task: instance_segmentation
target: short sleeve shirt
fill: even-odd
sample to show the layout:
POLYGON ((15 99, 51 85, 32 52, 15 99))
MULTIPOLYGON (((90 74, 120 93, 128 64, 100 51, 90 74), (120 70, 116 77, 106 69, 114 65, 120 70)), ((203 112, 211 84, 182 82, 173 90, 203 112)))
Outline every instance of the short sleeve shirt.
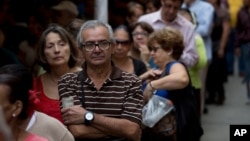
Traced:
POLYGON ((74 105, 82 105, 82 98, 84 95, 84 107, 88 110, 90 110, 94 112, 108 117, 121 118, 127 119, 131 121, 135 122, 141 125, 141 116, 143 101, 142 89, 141 88, 142 83, 140 79, 136 75, 125 72, 114 66, 113 66, 111 74, 109 78, 107 79, 99 90, 97 90, 94 84, 87 74, 84 67, 82 72, 71 73, 65 74, 59 81, 58 85, 61 107, 62 109, 62 98, 71 96, 74 100, 74 105), (79 75, 82 73, 84 75, 79 75))

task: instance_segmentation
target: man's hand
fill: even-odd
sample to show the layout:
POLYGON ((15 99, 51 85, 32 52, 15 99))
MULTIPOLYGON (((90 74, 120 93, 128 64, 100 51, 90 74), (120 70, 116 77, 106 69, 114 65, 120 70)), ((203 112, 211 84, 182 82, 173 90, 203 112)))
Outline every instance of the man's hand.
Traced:
POLYGON ((80 106, 71 106, 73 107, 65 108, 64 108, 61 110, 62 116, 63 119, 65 124, 83 124, 84 122, 84 114, 87 112, 86 109, 85 109, 80 106))

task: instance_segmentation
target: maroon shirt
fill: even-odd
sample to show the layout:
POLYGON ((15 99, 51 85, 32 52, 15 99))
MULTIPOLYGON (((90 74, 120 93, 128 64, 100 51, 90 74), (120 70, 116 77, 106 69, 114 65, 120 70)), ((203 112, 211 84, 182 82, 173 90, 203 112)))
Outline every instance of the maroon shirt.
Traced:
POLYGON ((249 12, 247 7, 242 7, 238 13, 237 18, 236 30, 235 37, 235 47, 239 47, 243 44, 248 43, 250 42, 250 12, 249 12))

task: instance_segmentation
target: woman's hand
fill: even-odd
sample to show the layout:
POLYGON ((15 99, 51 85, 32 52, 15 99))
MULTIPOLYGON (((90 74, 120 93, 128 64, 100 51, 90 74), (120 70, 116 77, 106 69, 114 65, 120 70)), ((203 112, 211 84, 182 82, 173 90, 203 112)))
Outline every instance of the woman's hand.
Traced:
POLYGON ((149 70, 140 76, 138 77, 142 80, 144 80, 151 81, 156 79, 159 78, 162 73, 162 71, 158 69, 151 69, 149 70))
POLYGON ((148 63, 150 56, 150 52, 146 44, 138 44, 139 49, 140 53, 140 57, 141 59, 145 64, 148 63))
POLYGON ((143 99, 144 103, 147 103, 150 98, 151 98, 154 93, 155 90, 154 89, 150 83, 152 82, 148 82, 146 87, 143 93, 143 99))
POLYGON ((173 102, 171 100, 167 99, 167 104, 171 106, 173 106, 173 102))

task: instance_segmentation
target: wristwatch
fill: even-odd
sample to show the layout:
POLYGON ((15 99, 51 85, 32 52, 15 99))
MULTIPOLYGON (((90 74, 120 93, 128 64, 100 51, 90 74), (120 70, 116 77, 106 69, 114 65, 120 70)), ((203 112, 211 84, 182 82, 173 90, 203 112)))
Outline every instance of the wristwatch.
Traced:
POLYGON ((94 113, 90 111, 87 111, 84 116, 84 124, 87 126, 91 124, 91 123, 94 119, 94 113))

